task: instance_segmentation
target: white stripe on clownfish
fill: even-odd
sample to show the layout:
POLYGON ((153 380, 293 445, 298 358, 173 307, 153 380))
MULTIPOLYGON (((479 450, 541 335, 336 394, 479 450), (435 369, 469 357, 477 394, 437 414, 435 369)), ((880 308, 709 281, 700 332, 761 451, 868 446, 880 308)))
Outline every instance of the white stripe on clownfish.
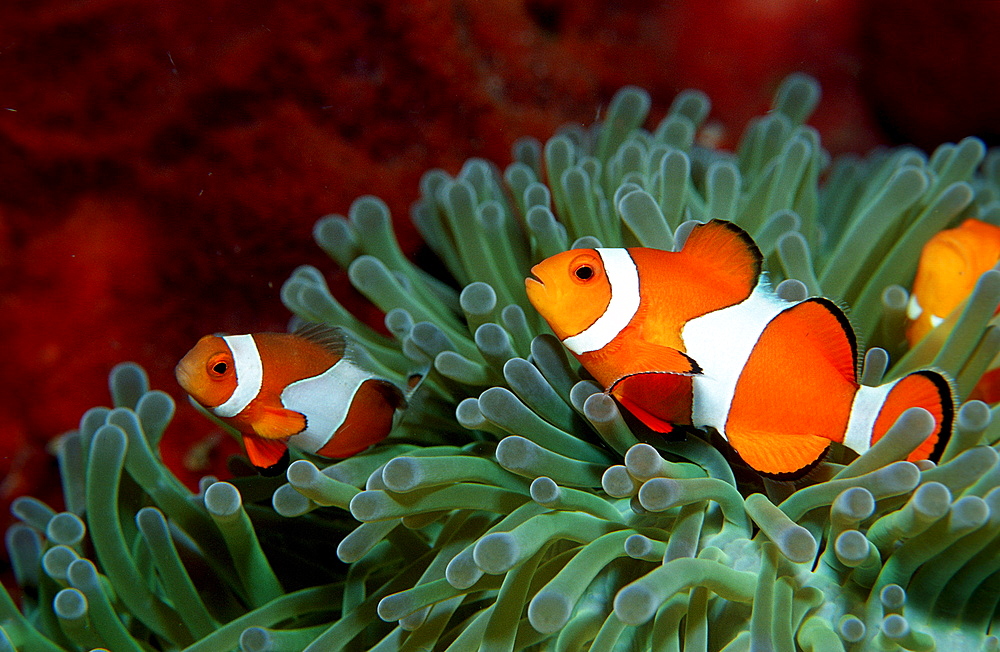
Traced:
POLYGON ((345 422, 356 395, 363 383, 374 378, 371 373, 354 364, 345 355, 323 374, 291 383, 281 392, 280 399, 283 407, 308 415, 306 430, 289 437, 289 444, 308 453, 315 453, 323 448, 345 422))
POLYGON ((863 454, 870 448, 873 429, 888 395, 899 380, 874 387, 864 385, 860 386, 853 400, 850 414, 843 441, 844 445, 859 454, 863 454))
POLYGON ((222 337, 232 353, 237 385, 231 396, 224 403, 211 409, 213 413, 220 417, 229 418, 234 417, 245 409, 258 395, 262 386, 263 378, 263 367, 258 349, 252 334, 228 336, 222 337))
POLYGON ((592 324, 583 331, 563 340, 563 344, 577 355, 600 350, 612 341, 627 326, 638 310, 640 303, 640 282, 637 267, 627 249, 621 248, 596 248, 601 259, 611 290, 611 299, 603 314, 592 324))
POLYGON ((784 301, 775 294, 766 279, 762 276, 750 296, 740 303, 702 315, 687 322, 680 333, 687 355, 698 362, 704 373, 693 376, 692 422, 699 427, 712 426, 726 439, 725 427, 740 376, 762 333, 774 317, 796 304, 784 301))
MULTIPOLYGON (((916 295, 911 294, 907 304, 906 314, 908 319, 912 321, 916 320, 923 314, 923 310, 918 301, 916 295)), ((944 322, 945 318, 934 314, 929 314, 929 321, 932 327, 935 328, 944 322)))
POLYGON ((923 311, 915 294, 910 294, 906 310, 907 317, 911 320, 917 320, 923 311))

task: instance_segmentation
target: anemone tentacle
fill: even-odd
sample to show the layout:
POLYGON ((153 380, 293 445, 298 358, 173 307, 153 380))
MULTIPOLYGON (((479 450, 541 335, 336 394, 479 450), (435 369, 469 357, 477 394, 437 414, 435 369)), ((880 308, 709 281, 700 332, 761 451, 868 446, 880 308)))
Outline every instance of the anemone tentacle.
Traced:
POLYGON ((871 347, 861 379, 872 386, 932 363, 954 377, 962 401, 1000 349, 993 315, 1000 296, 1000 272, 987 273, 966 303, 910 350, 904 342, 902 321, 920 249, 933 234, 969 216, 1000 224, 1000 156, 975 139, 942 146, 929 157, 911 147, 832 161, 806 120, 819 101, 819 86, 809 76, 792 75, 778 89, 771 113, 750 123, 735 153, 699 145, 710 100, 697 90, 681 93, 659 125, 645 129, 651 98, 638 87, 620 90, 600 125, 566 128, 544 143, 520 139, 507 169, 472 159, 454 177, 436 169, 424 175, 411 218, 458 287, 434 277, 400 253, 387 206, 375 197, 360 197, 345 216, 326 216, 315 225, 314 238, 359 290, 385 312, 388 337, 367 326, 336 302, 318 268, 299 267, 282 287, 281 298, 298 318, 342 327, 375 371, 402 384, 414 370, 430 370, 402 420, 387 440, 346 460, 297 459, 282 479, 247 477, 205 481, 194 495, 169 473, 156 451, 175 409, 168 395, 151 389, 141 368, 124 363, 110 373, 113 407, 90 409, 58 448, 66 511, 24 497, 5 542, 22 596, 19 605, 0 588, 0 650, 180 650, 489 649, 779 649, 783 650, 998 649, 1000 587, 1000 415, 977 400, 964 403, 939 466, 904 461, 914 439, 923 439, 926 417, 906 411, 878 444, 856 459, 839 449, 794 486, 766 482, 735 467, 698 432, 683 440, 663 439, 636 424, 578 368, 527 302, 522 282, 531 265, 576 243, 675 249, 696 220, 730 219, 749 232, 761 247, 771 282, 790 298, 824 294, 849 307, 860 339, 871 347))

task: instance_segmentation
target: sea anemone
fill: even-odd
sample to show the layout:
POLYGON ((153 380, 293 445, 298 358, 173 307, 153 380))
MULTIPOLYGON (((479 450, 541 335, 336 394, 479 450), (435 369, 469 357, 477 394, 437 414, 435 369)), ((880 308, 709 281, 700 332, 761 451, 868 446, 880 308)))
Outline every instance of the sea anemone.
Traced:
POLYGON ((373 370, 401 383, 415 370, 430 370, 401 423, 384 442, 341 462, 296 458, 283 480, 245 475, 224 483, 207 477, 194 495, 167 471, 156 452, 175 408, 168 394, 150 389, 143 370, 126 362, 110 373, 113 408, 94 407, 59 444, 59 457, 66 512, 23 497, 12 508, 20 520, 6 535, 22 604, 0 592, 0 650, 335 650, 512 649, 791 650, 1000 650, 996 610, 1000 595, 1000 422, 984 402, 965 402, 939 463, 903 461, 934 427, 926 412, 909 409, 871 450, 852 461, 839 449, 796 485, 766 481, 731 463, 705 436, 669 441, 641 428, 579 370, 527 302, 522 281, 532 263, 573 246, 650 246, 670 250, 696 220, 731 219, 754 236, 779 294, 792 299, 821 294, 847 306, 860 339, 870 344, 861 381, 873 385, 928 365, 948 372, 963 400, 1000 350, 1000 335, 990 323, 1000 298, 1000 272, 986 272, 965 304, 909 351, 903 337, 907 293, 924 241, 968 216, 1000 223, 1000 159, 975 138, 939 147, 929 158, 914 148, 901 148, 831 161, 806 120, 820 98, 814 79, 794 74, 778 88, 772 112, 750 124, 735 155, 700 144, 710 101, 699 91, 682 92, 655 130, 643 129, 651 100, 637 87, 620 90, 599 125, 566 128, 543 144, 522 139, 503 172, 487 161, 470 159, 455 178, 438 169, 424 175, 412 219, 440 262, 436 275, 414 265, 399 251, 387 206, 375 197, 358 198, 347 216, 326 216, 315 225, 316 242, 348 273, 352 284, 386 314, 387 338, 356 319, 334 299, 317 268, 299 267, 282 289, 282 298, 298 319, 344 328, 373 370))

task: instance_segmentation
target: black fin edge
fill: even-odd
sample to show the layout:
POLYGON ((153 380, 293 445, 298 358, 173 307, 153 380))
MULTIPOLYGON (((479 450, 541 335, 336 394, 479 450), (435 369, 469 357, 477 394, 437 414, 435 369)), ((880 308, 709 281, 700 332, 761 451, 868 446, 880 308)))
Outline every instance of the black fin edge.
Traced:
POLYGON ((829 453, 830 448, 829 444, 824 451, 814 461, 795 471, 784 473, 767 473, 754 469, 747 464, 748 467, 754 470, 758 475, 778 481, 787 482, 793 482, 801 479, 816 469, 821 462, 824 461, 829 453))
POLYGON ((723 226, 740 238, 751 252, 755 260, 755 272, 754 277, 759 277, 763 270, 763 262, 764 258, 762 253, 758 246, 750 234, 739 226, 732 222, 715 218, 705 224, 717 223, 723 226))
POLYGON ((716 447, 722 454, 731 467, 737 465, 747 472, 769 479, 782 482, 794 482, 800 480, 808 475, 818 467, 829 455, 830 444, 824 450, 815 460, 796 470, 784 473, 769 473, 758 470, 748 463, 722 435, 713 428, 708 434, 710 438, 709 443, 716 447))
POLYGON ((907 375, 920 375, 929 379, 938 390, 941 397, 942 413, 942 421, 934 448, 928 459, 936 463, 940 458, 952 435, 956 412, 954 390, 950 381, 943 373, 932 369, 922 369, 907 375))
POLYGON ((677 351, 688 360, 692 367, 691 371, 685 372, 661 371, 643 371, 624 375, 614 380, 609 387, 603 391, 610 394, 620 383, 627 379, 639 376, 648 375, 661 374, 681 376, 689 377, 703 374, 703 371, 696 361, 685 353, 677 351))
POLYGON ((850 321, 843 309, 836 302, 824 297, 810 297, 794 305, 800 305, 803 303, 816 303, 821 305, 827 309, 838 321, 850 344, 854 366, 854 377, 855 382, 859 382, 858 373, 858 363, 859 359, 858 354, 858 346, 856 334, 850 321))

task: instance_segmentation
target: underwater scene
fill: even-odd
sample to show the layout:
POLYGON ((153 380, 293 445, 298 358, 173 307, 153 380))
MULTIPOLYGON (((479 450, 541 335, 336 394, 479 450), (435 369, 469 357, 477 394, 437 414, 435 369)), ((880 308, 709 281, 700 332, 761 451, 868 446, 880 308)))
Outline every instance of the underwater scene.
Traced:
POLYGON ((917 70, 892 81, 918 97, 934 71, 917 53, 904 54, 888 24, 974 42, 1000 11, 970 8, 948 22, 929 7, 910 13, 899 3, 723 3, 713 12, 687 2, 613 9, 601 3, 362 3, 341 9, 302 2, 248 6, 177 1, 159 15, 126 3, 0 7, 0 56, 11 54, 0 131, 8 188, 0 194, 0 230, 11 359, 3 377, 0 501, 8 508, 0 590, 0 652, 435 650, 1000 650, 1000 153, 988 94, 977 111, 900 108, 886 71, 917 70), (742 34, 786 35, 740 62, 760 42, 742 34))

